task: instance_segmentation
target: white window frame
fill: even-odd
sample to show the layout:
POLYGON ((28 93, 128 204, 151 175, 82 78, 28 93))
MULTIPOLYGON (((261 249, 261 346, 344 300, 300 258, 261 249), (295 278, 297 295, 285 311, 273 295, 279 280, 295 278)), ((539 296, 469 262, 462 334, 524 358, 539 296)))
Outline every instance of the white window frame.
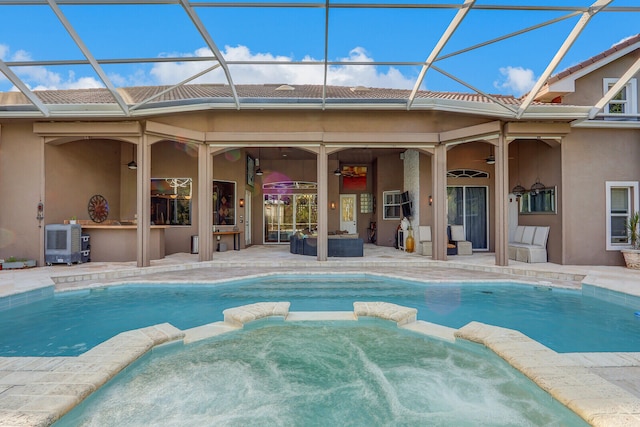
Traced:
MULTIPOLYGON (((637 114, 638 109, 637 98, 637 79, 632 77, 622 90, 626 91, 626 100, 624 101, 611 100, 604 108, 604 113, 610 115, 617 115, 624 116, 637 114), (610 104, 625 104, 624 113, 614 113, 610 112, 610 104)), ((603 93, 607 93, 611 87, 620 79, 617 78, 603 78, 603 93)))
POLYGON ((390 191, 383 191, 383 220, 400 220, 402 217, 402 211, 401 190, 392 190, 390 191), (398 216, 387 216, 387 207, 394 207, 398 211, 398 216))
POLYGON ((630 248, 631 247, 630 240, 625 243, 619 243, 615 244, 611 242, 611 216, 612 218, 611 209, 611 189, 616 188, 627 188, 631 199, 629 205, 629 209, 628 216, 639 210, 639 181, 606 181, 606 250, 610 250, 612 251, 630 248))

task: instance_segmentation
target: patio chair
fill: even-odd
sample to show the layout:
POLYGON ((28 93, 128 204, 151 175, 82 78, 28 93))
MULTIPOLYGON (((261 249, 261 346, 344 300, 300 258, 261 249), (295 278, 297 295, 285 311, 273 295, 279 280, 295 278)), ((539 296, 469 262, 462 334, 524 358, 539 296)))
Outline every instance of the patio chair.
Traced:
POLYGON ((429 226, 419 226, 419 235, 418 237, 422 255, 427 256, 432 256, 432 248, 433 248, 432 244, 431 227, 429 226))
POLYGON ((472 255, 472 243, 466 240, 466 237, 464 231, 464 227, 461 225, 450 225, 450 241, 454 241, 457 249, 457 255, 472 255))

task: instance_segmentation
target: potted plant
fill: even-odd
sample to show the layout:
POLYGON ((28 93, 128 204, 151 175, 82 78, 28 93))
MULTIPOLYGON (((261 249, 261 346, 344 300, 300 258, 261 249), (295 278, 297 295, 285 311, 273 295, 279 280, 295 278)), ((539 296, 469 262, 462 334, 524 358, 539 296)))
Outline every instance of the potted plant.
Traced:
POLYGON ((21 258, 17 258, 12 256, 2 261, 2 269, 8 270, 9 269, 18 269, 31 268, 36 266, 36 261, 32 259, 21 258))
POLYGON ((77 222, 77 218, 76 216, 72 216, 70 219, 69 223, 72 224, 76 224, 77 222))
POLYGON ((640 212, 634 212, 627 221, 626 226, 629 237, 630 238, 631 248, 621 250, 624 256, 626 267, 634 269, 640 269, 640 212))

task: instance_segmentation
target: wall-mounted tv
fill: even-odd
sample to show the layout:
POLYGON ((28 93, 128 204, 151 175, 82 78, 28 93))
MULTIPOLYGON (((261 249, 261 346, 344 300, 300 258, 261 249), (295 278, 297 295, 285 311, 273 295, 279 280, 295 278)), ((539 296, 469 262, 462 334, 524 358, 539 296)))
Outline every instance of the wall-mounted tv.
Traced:
POLYGON ((411 206, 411 202, 407 202, 409 203, 404 203, 401 205, 402 209, 403 216, 406 217, 411 217, 412 215, 411 206))
POLYGON ((409 193, 406 191, 401 194, 401 202, 402 212, 404 217, 411 217, 412 215, 412 205, 411 201, 409 197, 409 193))
POLYGON ((410 192, 406 191, 402 193, 401 194, 401 204, 409 203, 410 201, 409 193, 410 192))

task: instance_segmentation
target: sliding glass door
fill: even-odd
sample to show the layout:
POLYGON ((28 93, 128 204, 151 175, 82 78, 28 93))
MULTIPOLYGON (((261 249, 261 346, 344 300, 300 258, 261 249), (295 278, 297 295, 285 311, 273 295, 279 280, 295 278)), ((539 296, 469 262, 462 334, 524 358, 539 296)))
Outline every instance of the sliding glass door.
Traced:
POLYGON ((488 237, 488 187, 484 186, 447 186, 448 210, 448 224, 455 225, 463 225, 465 230, 466 239, 471 242, 474 250, 488 250, 489 246, 488 237))
POLYGON ((290 236, 294 233, 293 220, 293 212, 292 195, 264 195, 264 222, 265 226, 264 243, 283 243, 290 241, 290 236))
POLYGON ((317 203, 316 205, 317 198, 315 194, 298 194, 294 196, 295 225, 296 223, 295 231, 307 231, 313 234, 317 229, 317 203))
POLYGON ((315 232, 317 225, 317 207, 315 194, 273 194, 264 196, 264 222, 265 226, 264 243, 286 243, 290 241, 290 237, 297 231, 301 231, 306 230, 311 232, 315 232))

